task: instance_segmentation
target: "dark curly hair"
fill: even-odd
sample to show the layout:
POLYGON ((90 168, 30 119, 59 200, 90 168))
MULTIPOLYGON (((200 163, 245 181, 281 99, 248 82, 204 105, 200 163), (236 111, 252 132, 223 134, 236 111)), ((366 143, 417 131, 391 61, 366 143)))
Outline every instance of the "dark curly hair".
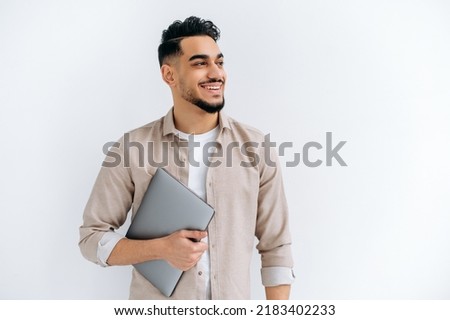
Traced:
POLYGON ((158 48, 158 57, 160 66, 162 66, 166 57, 182 54, 180 43, 183 38, 193 36, 198 36, 205 35, 210 37, 216 42, 220 37, 220 30, 213 22, 193 16, 187 18, 182 22, 179 20, 174 21, 162 34, 161 43, 158 48))

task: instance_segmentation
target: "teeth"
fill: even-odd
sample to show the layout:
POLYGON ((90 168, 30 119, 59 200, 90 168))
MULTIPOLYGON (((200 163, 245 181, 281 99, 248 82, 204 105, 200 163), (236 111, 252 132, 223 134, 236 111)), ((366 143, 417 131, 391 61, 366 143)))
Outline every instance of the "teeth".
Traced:
POLYGON ((205 88, 209 90, 216 90, 220 89, 220 86, 202 86, 205 88))

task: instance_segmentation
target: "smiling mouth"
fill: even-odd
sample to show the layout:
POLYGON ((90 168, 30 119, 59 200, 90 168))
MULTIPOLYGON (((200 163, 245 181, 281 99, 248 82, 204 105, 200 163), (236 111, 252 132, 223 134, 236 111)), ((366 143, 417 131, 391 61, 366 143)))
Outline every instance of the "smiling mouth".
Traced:
POLYGON ((217 93, 222 87, 222 83, 218 82, 214 82, 216 83, 208 83, 200 84, 201 87, 211 92, 213 92, 217 93))

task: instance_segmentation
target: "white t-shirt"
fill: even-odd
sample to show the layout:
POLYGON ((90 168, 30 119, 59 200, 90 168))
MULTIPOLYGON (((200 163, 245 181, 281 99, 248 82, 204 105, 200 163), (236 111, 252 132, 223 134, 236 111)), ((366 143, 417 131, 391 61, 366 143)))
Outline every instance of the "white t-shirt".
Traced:
MULTIPOLYGON (((192 135, 190 140, 198 144, 195 146, 189 146, 189 159, 193 159, 195 161, 189 161, 189 174, 188 187, 204 200, 206 201, 206 180, 208 168, 203 158, 204 152, 206 154, 208 150, 204 148, 210 146, 205 144, 207 144, 215 141, 219 132, 219 126, 210 131, 199 135, 192 135)), ((210 268, 209 250, 206 250, 197 264, 197 267, 202 273, 206 288, 207 295, 206 299, 211 299, 210 268)), ((189 140, 189 134, 178 131, 178 134, 181 139, 189 140)), ((208 236, 201 240, 208 243, 208 236)))

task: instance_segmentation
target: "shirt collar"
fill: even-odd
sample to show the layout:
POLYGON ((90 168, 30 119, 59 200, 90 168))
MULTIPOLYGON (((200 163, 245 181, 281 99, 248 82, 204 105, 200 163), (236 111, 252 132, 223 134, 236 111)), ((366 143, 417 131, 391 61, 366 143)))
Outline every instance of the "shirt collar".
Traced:
MULTIPOLYGON (((173 106, 168 112, 164 118, 163 121, 163 135, 166 136, 170 134, 175 134, 178 132, 177 131, 174 124, 173 113, 173 106)), ((223 132, 222 131, 223 128, 227 128, 231 130, 230 120, 228 116, 225 114, 221 112, 219 112, 219 132, 223 132)))

